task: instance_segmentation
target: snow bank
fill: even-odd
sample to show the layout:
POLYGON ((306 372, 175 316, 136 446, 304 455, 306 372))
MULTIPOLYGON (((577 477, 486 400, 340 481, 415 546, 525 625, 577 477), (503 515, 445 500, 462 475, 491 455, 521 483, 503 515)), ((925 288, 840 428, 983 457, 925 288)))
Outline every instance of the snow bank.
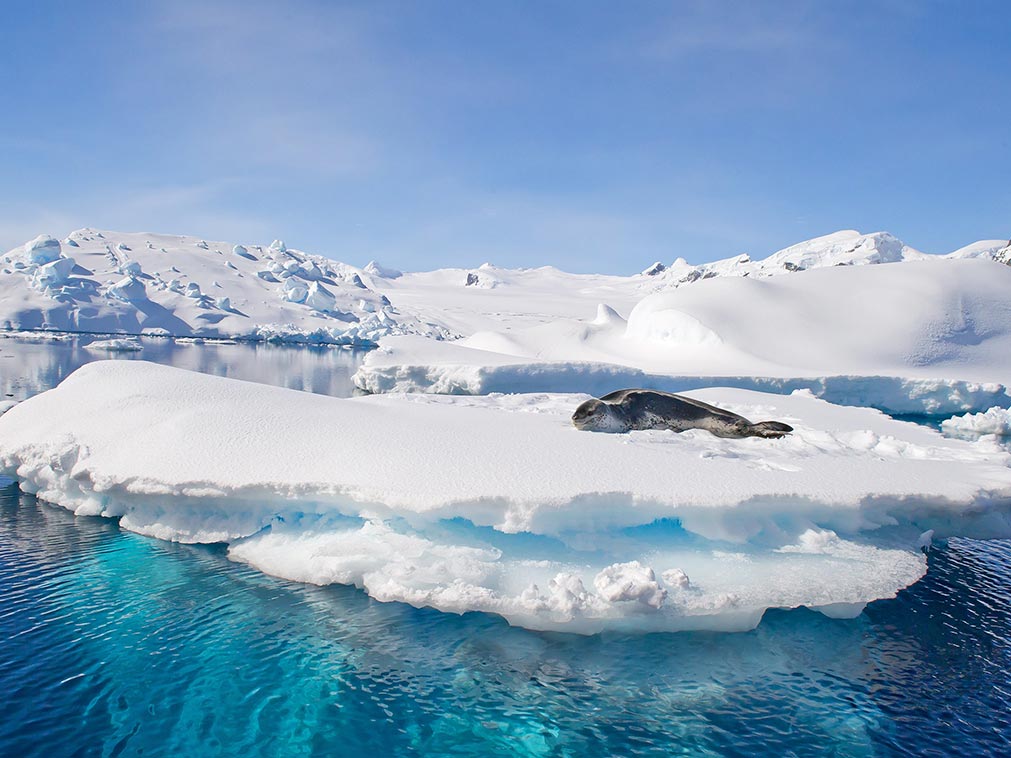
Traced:
POLYGON ((941 425, 944 432, 953 436, 965 436, 970 438, 982 435, 996 435, 1000 437, 1011 437, 1011 410, 1001 407, 993 407, 984 412, 973 414, 968 414, 944 420, 941 425))
POLYGON ((28 490, 81 514, 120 517, 123 528, 171 540, 229 542, 231 556, 273 574, 301 581, 356 584, 380 600, 396 600, 458 612, 482 609, 531 628, 593 632, 605 629, 753 628, 767 607, 812 606, 836 616, 857 613, 864 603, 893 594, 922 575, 926 565, 917 547, 921 533, 1011 536, 1011 457, 987 441, 971 444, 868 410, 833 406, 801 391, 784 397, 721 387, 691 394, 754 418, 786 420, 797 432, 781 440, 720 440, 704 432, 604 435, 576 431, 568 417, 585 395, 437 396, 415 395, 336 399, 202 375, 140 362, 104 361, 83 366, 55 389, 24 402, 0 416, 0 465, 28 490))

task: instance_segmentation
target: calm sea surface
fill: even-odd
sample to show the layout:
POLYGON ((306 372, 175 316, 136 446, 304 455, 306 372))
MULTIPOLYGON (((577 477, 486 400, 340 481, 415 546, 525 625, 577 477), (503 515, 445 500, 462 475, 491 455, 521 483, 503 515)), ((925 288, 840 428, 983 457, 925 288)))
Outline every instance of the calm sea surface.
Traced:
MULTIPOLYGON (((958 540, 930 554, 928 575, 894 600, 874 602, 857 620, 838 621, 804 610, 768 612, 757 630, 747 633, 584 637, 526 632, 482 613, 459 616, 372 601, 354 588, 306 586, 275 579, 226 560, 223 547, 176 545, 121 531, 113 520, 77 517, 20 493, 13 482, 0 490, 0 756, 236 755, 275 756, 517 755, 521 756, 704 755, 1011 755, 1011 542, 958 540)), ((178 346, 152 339, 137 357, 202 371, 334 395, 347 395, 359 355, 343 350, 240 345, 178 346)), ((0 339, 0 389, 19 400, 54 385, 84 361, 105 356, 85 350, 78 341, 29 343, 0 339)))

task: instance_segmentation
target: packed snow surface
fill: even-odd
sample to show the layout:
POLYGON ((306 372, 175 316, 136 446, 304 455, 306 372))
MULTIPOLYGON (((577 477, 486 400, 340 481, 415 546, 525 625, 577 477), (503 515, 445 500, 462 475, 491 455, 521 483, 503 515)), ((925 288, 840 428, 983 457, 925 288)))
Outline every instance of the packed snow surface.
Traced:
POLYGON ((923 575, 922 535, 1011 536, 1011 457, 989 439, 970 444, 868 409, 834 406, 804 391, 782 396, 721 387, 689 394, 757 420, 784 420, 797 430, 781 440, 725 440, 701 431, 604 434, 576 431, 569 414, 587 395, 432 396, 416 394, 337 399, 129 361, 104 361, 83 366, 55 389, 21 403, 0 416, 0 465, 27 490, 81 514, 119 517, 122 527, 169 540, 228 543, 231 556, 270 573, 303 582, 356 584, 374 597, 455 611, 488 611, 530 628, 594 632, 604 629, 743 629, 755 626, 766 608, 808 605, 833 616, 853 616, 869 601, 889 596, 923 575))

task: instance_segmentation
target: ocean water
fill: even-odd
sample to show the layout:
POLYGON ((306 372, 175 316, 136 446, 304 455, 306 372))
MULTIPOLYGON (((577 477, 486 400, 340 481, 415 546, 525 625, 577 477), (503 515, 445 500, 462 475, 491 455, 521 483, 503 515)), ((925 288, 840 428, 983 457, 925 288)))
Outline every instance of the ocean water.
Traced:
MULTIPOLYGON (((352 587, 311 587, 272 578, 226 558, 223 547, 172 544, 125 532, 109 519, 78 517, 19 492, 16 483, 0 481, 0 756, 298 756, 503 755, 515 756, 820 755, 1011 755, 1011 541, 954 540, 930 553, 928 576, 893 600, 873 602, 859 618, 841 622, 804 609, 768 612, 756 631, 736 634, 695 633, 586 637, 528 632, 484 614, 455 615, 374 601, 352 587)), ((345 395, 358 357, 344 350, 239 346, 179 346, 159 341, 139 356, 235 377, 345 395)), ((77 341, 36 344, 0 340, 0 388, 23 397, 51 386, 90 355, 77 341)))
POLYGON ((9 399, 22 400, 57 385, 64 378, 85 363, 101 359, 144 360, 194 371, 334 396, 350 396, 354 389, 351 379, 365 352, 333 346, 302 346, 255 343, 224 344, 220 343, 190 344, 157 338, 139 338, 143 348, 140 352, 111 352, 87 349, 89 344, 104 337, 66 337, 55 340, 50 334, 36 337, 10 336, 0 333, 0 400, 9 399))
POLYGON ((956 540, 931 554, 928 576, 893 600, 875 602, 858 619, 840 622, 806 610, 770 611, 757 629, 747 633, 585 637, 527 632, 483 614, 453 615, 374 601, 352 588, 307 586, 281 581, 229 561, 220 547, 171 544, 122 531, 111 520, 79 517, 20 493, 14 484, 0 490, 0 688, 3 694, 0 756, 232 755, 281 756, 517 755, 521 756, 704 755, 1011 755, 1011 542, 956 540))

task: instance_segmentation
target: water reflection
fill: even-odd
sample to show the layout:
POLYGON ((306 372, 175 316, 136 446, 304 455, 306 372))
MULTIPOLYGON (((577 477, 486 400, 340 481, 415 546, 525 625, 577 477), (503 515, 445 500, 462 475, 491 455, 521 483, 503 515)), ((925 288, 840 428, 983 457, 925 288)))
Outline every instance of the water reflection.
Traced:
POLYGON ((145 360, 200 372, 334 396, 350 396, 354 390, 351 378, 366 352, 332 346, 314 347, 260 343, 221 344, 217 343, 197 344, 177 343, 169 339, 141 338, 142 351, 112 353, 87 349, 87 345, 100 339, 82 336, 60 339, 3 335, 0 339, 0 392, 8 399, 23 400, 57 385, 64 378, 85 363, 105 359, 145 360))

